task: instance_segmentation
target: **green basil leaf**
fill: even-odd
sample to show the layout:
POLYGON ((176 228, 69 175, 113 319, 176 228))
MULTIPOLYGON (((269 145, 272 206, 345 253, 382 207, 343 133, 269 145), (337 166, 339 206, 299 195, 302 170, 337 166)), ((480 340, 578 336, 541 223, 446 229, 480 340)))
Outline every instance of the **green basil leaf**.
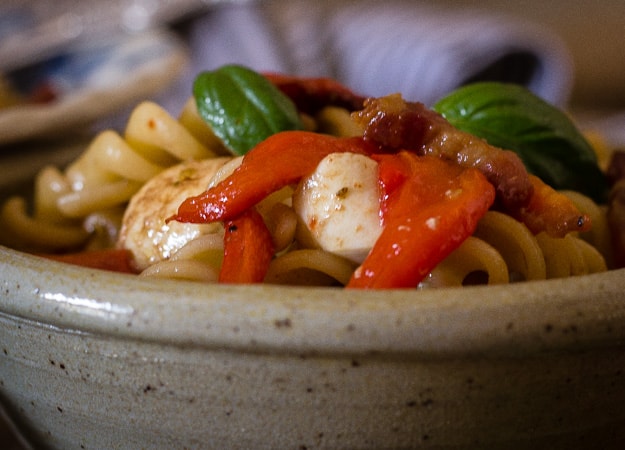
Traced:
POLYGON ((546 102, 522 86, 493 82, 484 82, 464 86, 449 94, 434 105, 434 109, 445 117, 451 124, 460 129, 482 138, 492 145, 517 152, 528 170, 556 189, 569 189, 581 192, 600 203, 605 202, 608 188, 606 178, 598 166, 596 156, 592 148, 570 118, 562 111, 546 102))
POLYGON ((293 102, 275 86, 262 75, 248 68, 237 65, 227 65, 212 71, 201 72, 196 78, 193 85, 193 92, 199 114, 234 155, 243 155, 261 141, 278 132, 303 128, 299 114, 293 102))

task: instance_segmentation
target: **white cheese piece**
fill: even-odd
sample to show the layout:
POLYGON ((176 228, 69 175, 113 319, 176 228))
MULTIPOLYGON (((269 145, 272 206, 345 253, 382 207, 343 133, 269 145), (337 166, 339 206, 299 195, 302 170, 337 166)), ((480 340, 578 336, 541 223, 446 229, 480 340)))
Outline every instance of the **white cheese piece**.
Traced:
POLYGON ((382 231, 379 209, 378 166, 374 160, 366 156, 352 153, 336 153, 329 155, 320 162, 314 173, 302 180, 295 191, 293 198, 293 206, 303 224, 307 227, 314 242, 318 247, 351 260, 359 264, 365 259, 382 231))
POLYGON ((204 234, 220 232, 223 227, 221 223, 203 224, 192 224, 173 221, 166 223, 166 219, 176 213, 179 206, 186 198, 197 195, 203 192, 215 174, 231 158, 217 158, 198 161, 187 161, 167 169, 147 182, 132 198, 125 212, 117 246, 130 250, 134 256, 136 268, 142 270, 159 261, 166 260, 189 241, 204 234))

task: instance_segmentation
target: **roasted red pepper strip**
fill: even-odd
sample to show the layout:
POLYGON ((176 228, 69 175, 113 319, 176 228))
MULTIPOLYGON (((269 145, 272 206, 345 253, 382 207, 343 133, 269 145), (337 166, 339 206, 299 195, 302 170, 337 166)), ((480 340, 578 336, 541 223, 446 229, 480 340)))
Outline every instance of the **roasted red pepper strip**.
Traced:
POLYGON ((327 78, 313 78, 299 77, 273 73, 265 73, 264 76, 293 101, 299 110, 311 114, 313 114, 326 106, 336 106, 343 107, 350 111, 358 110, 362 108, 364 103, 365 97, 354 93, 350 89, 333 79, 327 78))
POLYGON ((45 254, 39 255, 52 260, 85 267, 123 273, 136 274, 137 272, 132 265, 132 256, 131 252, 125 249, 105 249, 101 250, 93 250, 64 254, 45 254))
POLYGON ((591 220, 589 216, 580 212, 573 202, 564 194, 557 191, 534 175, 528 175, 533 186, 533 193, 527 206, 516 210, 510 210, 509 214, 525 224, 535 235, 543 231, 553 237, 563 237, 570 232, 580 232, 589 231, 591 227, 591 220))
POLYGON ((259 283, 263 281, 274 253, 274 247, 272 237, 264 222, 262 217, 254 208, 250 208, 234 219, 226 221, 225 225, 224 246, 224 257, 219 276, 219 283, 259 283))
POLYGON ((370 154, 375 150, 372 144, 365 143, 361 138, 339 138, 306 131, 285 131, 271 136, 259 144, 246 154, 241 165, 227 178, 212 188, 197 196, 186 199, 179 207, 177 214, 168 219, 182 222, 203 223, 233 219, 257 203, 271 193, 297 181, 307 174, 312 173, 320 161, 329 154, 337 152, 347 152, 370 154))
POLYGON ((383 212, 384 228, 372 250, 361 266, 357 269, 348 284, 349 288, 405 288, 414 287, 441 261, 473 233, 479 220, 494 202, 495 189, 478 170, 471 168, 464 169, 435 157, 419 156, 403 151, 394 155, 381 155, 374 157, 379 161, 380 182, 383 193, 383 212))

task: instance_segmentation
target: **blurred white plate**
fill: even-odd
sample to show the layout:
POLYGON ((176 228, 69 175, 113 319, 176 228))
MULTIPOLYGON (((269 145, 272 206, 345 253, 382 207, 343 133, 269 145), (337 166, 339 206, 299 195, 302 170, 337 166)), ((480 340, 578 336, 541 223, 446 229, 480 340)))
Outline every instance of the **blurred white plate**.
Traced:
POLYGON ((0 71, 6 72, 40 61, 65 49, 77 42, 89 41, 105 36, 111 36, 126 32, 139 32, 159 27, 220 3, 241 2, 246 0, 108 0, 104 2, 97 0, 36 0, 3 0, 0 4, 0 71))
POLYGON ((53 102, 37 104, 32 103, 0 109, 0 145, 30 138, 38 138, 49 135, 57 135, 68 129, 87 124, 155 94, 175 80, 187 63, 186 47, 172 34, 162 31, 151 31, 134 34, 119 33, 110 37, 74 45, 66 52, 52 59, 40 70, 46 73, 27 74, 34 77, 46 76, 46 82, 53 85, 57 97, 53 102))

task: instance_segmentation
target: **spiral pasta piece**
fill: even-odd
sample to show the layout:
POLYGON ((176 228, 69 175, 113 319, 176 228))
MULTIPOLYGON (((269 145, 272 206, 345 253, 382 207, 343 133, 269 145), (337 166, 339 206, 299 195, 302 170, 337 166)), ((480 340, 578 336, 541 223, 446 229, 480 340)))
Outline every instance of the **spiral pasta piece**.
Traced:
POLYGON ((335 280, 342 285, 347 284, 355 268, 354 263, 337 255, 318 249, 301 249, 288 252, 274 259, 271 263, 265 279, 266 282, 277 284, 303 284, 307 285, 324 284, 328 284, 330 279, 335 280))
POLYGON ((556 238, 548 236, 544 233, 539 233, 536 238, 543 252, 546 264, 547 274, 547 278, 561 278, 565 277, 589 274, 594 272, 606 270, 605 262, 599 253, 590 251, 588 247, 584 245, 583 241, 572 235, 568 235, 563 238, 556 238))
POLYGON ((218 154, 223 155, 229 154, 229 153, 221 141, 213 132, 211 128, 201 117, 198 112, 196 103, 194 98, 190 97, 184 105, 178 119, 181 124, 200 142, 206 147, 218 154))
POLYGON ((512 281, 526 280, 524 281, 546 279, 546 268, 543 253, 535 237, 525 225, 509 216, 495 211, 489 211, 480 221, 474 235, 486 241, 500 253, 507 265, 512 281))
POLYGON ((584 240, 580 239, 575 239, 575 243, 580 251, 585 264, 586 269, 585 273, 589 274, 602 272, 608 270, 608 267, 605 259, 598 249, 593 246, 584 240))
POLYGON ((216 268, 220 267, 223 257, 223 232, 202 235, 199 237, 190 241, 173 254, 168 261, 177 261, 194 259, 204 261, 212 265, 216 268))
POLYGON ((67 218, 59 211, 57 204, 58 200, 61 196, 71 192, 71 187, 69 182, 63 173, 57 168, 53 166, 48 166, 40 170, 36 176, 34 182, 33 215, 42 221, 50 223, 63 223, 67 222, 67 218))
POLYGON ((2 235, 11 237, 10 245, 32 251, 48 251, 56 249, 73 249, 85 243, 89 235, 81 224, 57 223, 44 220, 38 220, 27 213, 27 205, 25 199, 21 197, 12 197, 3 204, 0 216, 3 227, 2 235))
POLYGON ((206 282, 214 283, 218 281, 218 272, 211 266, 201 261, 189 260, 179 260, 177 261, 163 261, 149 267, 139 274, 139 276, 161 278, 206 282))
POLYGON ((486 242, 476 237, 469 237, 460 247, 453 252, 434 269, 419 286, 419 288, 459 286, 476 283, 485 284, 504 284, 509 282, 508 267, 504 259, 496 249, 486 242))
POLYGON ((570 198, 579 210, 590 217, 592 224, 591 230, 579 234, 580 239, 586 241, 598 250, 606 261, 608 265, 611 265, 613 258, 613 247, 607 217, 607 206, 603 205, 599 205, 590 198, 576 191, 561 191, 565 195, 570 198))
POLYGON ((215 152, 198 141, 183 125, 160 106, 152 102, 143 102, 134 109, 128 122, 125 133, 125 137, 132 147, 143 153, 153 154, 160 150, 172 156, 179 161, 190 159, 204 159, 217 156, 215 152))
POLYGON ((68 217, 80 218, 99 211, 115 207, 128 201, 141 187, 140 183, 124 179, 101 185, 99 189, 92 188, 74 191, 60 197, 57 203, 57 205, 61 213, 68 217))
POLYGON ((298 221, 297 215, 293 209, 283 203, 280 202, 273 205, 268 214, 269 229, 272 236, 275 248, 277 252, 287 249, 295 239, 297 229, 298 221))
POLYGON ((334 106, 327 106, 320 110, 315 117, 320 132, 331 134, 331 135, 347 137, 354 136, 361 136, 363 132, 363 128, 356 123, 353 119, 350 112, 345 108, 334 106))
POLYGON ((142 271, 139 275, 147 277, 172 278, 208 282, 217 282, 219 277, 219 271, 223 258, 223 233, 212 233, 203 235, 190 241, 185 245, 176 251, 169 259, 158 262, 149 266, 142 271))
POLYGON ((121 178, 139 182, 145 181, 156 175, 163 170, 163 166, 155 163, 137 152, 116 132, 112 130, 105 130, 96 136, 82 155, 66 169, 66 176, 76 191, 91 186, 95 186, 121 178))

